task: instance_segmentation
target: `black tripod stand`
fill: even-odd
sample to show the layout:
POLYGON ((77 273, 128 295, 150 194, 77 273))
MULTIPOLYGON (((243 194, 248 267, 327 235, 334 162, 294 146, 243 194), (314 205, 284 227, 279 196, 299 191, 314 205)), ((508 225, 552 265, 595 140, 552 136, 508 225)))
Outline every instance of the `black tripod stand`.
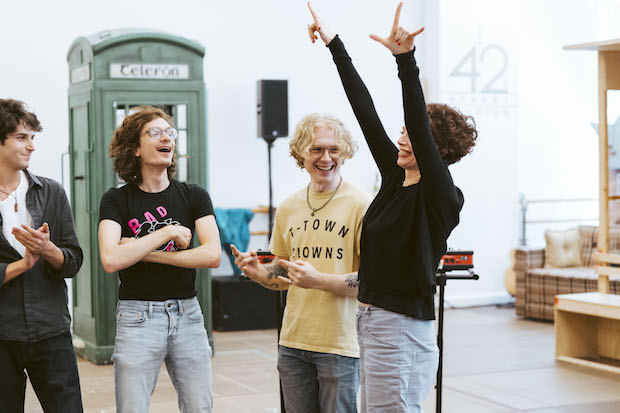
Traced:
MULTIPOLYGON (((272 177, 272 172, 271 151, 276 137, 263 137, 263 138, 267 144, 268 156, 268 171, 269 193, 268 220, 268 240, 271 239, 273 228, 273 200, 272 177)), ((278 342, 279 340, 282 325, 283 311, 286 304, 286 291, 277 291, 275 297, 275 307, 277 324, 278 342)), ((284 401, 281 381, 280 383, 280 399, 281 413, 285 413, 284 401)))
POLYGON ((439 350, 439 362, 436 381, 436 412, 441 413, 442 405, 442 377, 443 355, 443 327, 444 305, 444 296, 447 280, 478 280, 479 276, 474 273, 472 269, 467 269, 467 275, 447 275, 446 272, 451 272, 451 269, 439 269, 436 275, 436 283, 439 287, 439 306, 438 327, 437 342, 439 350))

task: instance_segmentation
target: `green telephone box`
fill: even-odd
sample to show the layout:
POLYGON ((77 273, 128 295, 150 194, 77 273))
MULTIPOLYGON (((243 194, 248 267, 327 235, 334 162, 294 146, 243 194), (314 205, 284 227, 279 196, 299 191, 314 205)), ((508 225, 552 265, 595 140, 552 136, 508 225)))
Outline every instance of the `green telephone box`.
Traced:
MULTIPOLYGON (((83 266, 73 282, 73 298, 74 338, 77 353, 97 364, 109 363, 112 355, 115 335, 115 311, 117 302, 118 276, 105 273, 99 257, 97 232, 99 201, 106 190, 125 184, 114 173, 108 149, 114 130, 135 106, 152 105, 164 108, 173 118, 178 131, 177 148, 180 156, 176 179, 197 184, 206 187, 207 178, 206 127, 206 95, 203 74, 204 47, 194 41, 158 31, 120 29, 101 32, 87 37, 79 37, 72 44, 68 53, 70 84, 68 91, 70 136, 71 198, 77 233, 84 252, 83 266)), ((212 346, 211 284, 210 271, 198 269, 196 278, 198 297, 205 315, 205 326, 212 346)))

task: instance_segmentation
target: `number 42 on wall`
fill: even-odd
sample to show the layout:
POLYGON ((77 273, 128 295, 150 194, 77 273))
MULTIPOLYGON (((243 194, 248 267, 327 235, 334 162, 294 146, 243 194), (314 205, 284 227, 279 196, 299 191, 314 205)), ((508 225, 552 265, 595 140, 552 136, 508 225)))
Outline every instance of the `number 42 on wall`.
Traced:
POLYGON ((499 45, 493 44, 485 46, 480 52, 478 56, 478 46, 473 46, 463 57, 450 73, 451 77, 465 77, 471 79, 471 93, 500 94, 508 94, 508 82, 505 75, 508 65, 508 56, 504 49, 499 45), (479 89, 478 81, 482 77, 481 83, 484 85, 479 89), (487 69, 491 71, 490 75, 485 73, 487 69))

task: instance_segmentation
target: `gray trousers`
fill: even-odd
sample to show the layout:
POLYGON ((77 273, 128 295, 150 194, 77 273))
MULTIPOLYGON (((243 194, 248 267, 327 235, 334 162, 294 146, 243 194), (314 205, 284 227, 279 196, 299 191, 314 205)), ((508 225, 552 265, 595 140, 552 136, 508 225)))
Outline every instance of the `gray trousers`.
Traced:
POLYGON ((356 398, 359 381, 359 359, 332 354, 307 351, 279 346, 278 369, 282 386, 286 413, 357 413, 356 398))
POLYGON ((421 412, 421 407, 434 381, 438 366, 438 350, 433 322, 429 320, 420 320, 373 306, 359 308, 357 314, 357 330, 360 349, 360 392, 361 412, 421 412))
POLYGON ((212 392, 211 358, 212 354, 205 328, 203 315, 196 297, 189 299, 172 299, 160 302, 132 300, 119 300, 117 312, 117 324, 115 346, 113 357, 115 374, 115 392, 118 413, 148 413, 150 398, 155 388, 162 364, 165 363, 171 380, 178 396, 179 411, 183 413, 210 413, 212 409, 212 392))

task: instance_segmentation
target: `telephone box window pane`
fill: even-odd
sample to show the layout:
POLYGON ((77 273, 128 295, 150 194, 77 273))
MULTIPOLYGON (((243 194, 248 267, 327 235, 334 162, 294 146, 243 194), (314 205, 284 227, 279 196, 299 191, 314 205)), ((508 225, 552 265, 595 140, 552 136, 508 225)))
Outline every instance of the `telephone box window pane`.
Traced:
POLYGON ((116 111, 116 127, 120 126, 122 123, 126 115, 126 111, 124 106, 121 106, 121 108, 117 108, 116 111))
POLYGON ((179 104, 181 105, 177 105, 177 119, 175 119, 176 123, 177 129, 187 129, 187 105, 183 104, 179 104))
POLYGON ((178 132, 177 145, 177 151, 182 155, 186 155, 187 153, 187 131, 185 130, 179 130, 178 132))
POLYGON ((181 155, 178 160, 178 165, 177 180, 180 182, 186 182, 188 178, 188 172, 187 168, 188 162, 187 156, 183 155, 181 155))
POLYGON ((180 130, 177 140, 177 151, 180 155, 178 161, 178 173, 177 177, 180 182, 184 182, 187 181, 188 173, 187 144, 187 130, 180 130))

